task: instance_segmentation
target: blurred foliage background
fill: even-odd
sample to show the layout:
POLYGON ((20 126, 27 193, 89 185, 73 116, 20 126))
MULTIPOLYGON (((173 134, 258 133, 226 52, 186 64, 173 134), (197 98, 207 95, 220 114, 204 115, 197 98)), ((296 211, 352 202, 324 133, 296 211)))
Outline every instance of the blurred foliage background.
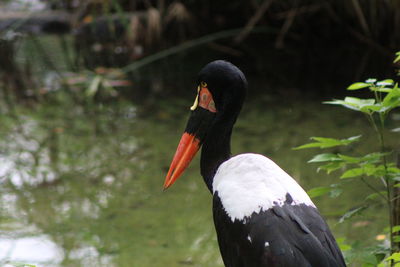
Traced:
MULTIPOLYGON (((1 81, 8 90, 2 94, 35 99, 43 97, 49 91, 61 89, 73 94, 73 85, 66 76, 82 75, 81 71, 90 71, 102 75, 108 73, 108 68, 122 68, 123 72, 134 85, 126 88, 125 83, 110 83, 120 89, 115 92, 130 98, 168 94, 177 90, 185 92, 186 78, 192 79, 193 72, 214 58, 225 58, 241 66, 248 75, 265 78, 272 87, 292 88, 302 92, 317 90, 319 94, 347 84, 349 80, 358 80, 367 74, 389 77, 393 76, 392 57, 400 43, 400 1, 362 0, 340 1, 331 0, 283 1, 165 1, 119 1, 115 0, 99 1, 4 1, 0 18, 1 46, 0 55, 2 60, 1 81), (162 72, 163 75, 150 76, 151 72, 162 72)), ((80 80, 92 78, 89 72, 80 80)))

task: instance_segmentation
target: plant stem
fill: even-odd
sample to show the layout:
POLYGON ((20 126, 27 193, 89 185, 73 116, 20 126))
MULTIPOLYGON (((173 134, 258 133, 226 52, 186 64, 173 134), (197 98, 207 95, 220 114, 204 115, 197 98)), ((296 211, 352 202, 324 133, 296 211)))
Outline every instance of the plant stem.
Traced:
POLYGON ((366 116, 368 120, 371 124, 373 127, 373 128, 377 133, 379 136, 379 129, 378 129, 374 119, 373 118, 372 114, 367 114, 366 116))
MULTIPOLYGON (((394 187, 400 183, 396 181, 397 182, 393 182, 392 189, 393 187, 392 196, 392 200, 391 198, 392 203, 393 211, 392 209, 393 221, 393 225, 395 226, 400 225, 400 187, 394 187)), ((397 253, 398 252, 400 251, 400 242, 395 240, 394 245, 394 249, 397 253)), ((399 168, 400 166, 400 155, 396 152, 397 162, 396 166, 399 168)), ((399 234, 398 231, 395 235, 394 233, 393 236, 398 238, 399 234)))
MULTIPOLYGON (((385 170, 384 179, 386 183, 387 203, 389 214, 389 226, 390 244, 390 248, 392 254, 394 251, 394 244, 392 231, 393 227, 393 212, 392 203, 391 199, 392 199, 391 189, 392 189, 388 173, 387 166, 387 161, 385 153, 385 142, 384 138, 385 118, 385 114, 383 113, 379 113, 380 124, 380 128, 378 128, 379 137, 381 149, 381 151, 383 154, 382 160, 384 167, 385 170)), ((391 265, 393 265, 393 262, 391 262, 391 265)))
MULTIPOLYGON (((368 114, 367 118, 370 122, 376 132, 377 132, 380 145, 380 149, 382 154, 383 154, 382 159, 382 163, 384 167, 384 176, 380 178, 386 189, 386 193, 387 197, 385 198, 389 214, 389 227, 390 243, 390 247, 391 255, 394 251, 394 244, 392 232, 394 219, 393 214, 392 196, 391 189, 392 189, 390 181, 388 174, 387 165, 387 161, 385 153, 385 141, 384 137, 385 119, 385 113, 379 113, 379 119, 380 123, 379 128, 376 123, 372 115, 373 114, 368 114)), ((381 101, 379 96, 374 91, 375 95, 376 101, 379 102, 381 101)), ((393 262, 389 263, 392 267, 393 262)))
POLYGON ((386 196, 376 188, 369 183, 362 177, 361 176, 361 181, 368 187, 373 191, 374 191, 381 197, 386 201, 388 200, 386 196))

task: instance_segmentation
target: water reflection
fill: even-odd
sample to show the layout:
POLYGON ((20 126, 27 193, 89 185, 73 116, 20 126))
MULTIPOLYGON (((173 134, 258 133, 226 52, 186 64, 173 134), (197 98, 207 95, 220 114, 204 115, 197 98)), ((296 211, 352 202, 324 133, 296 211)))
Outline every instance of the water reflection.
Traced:
MULTIPOLYGON (((173 187, 163 194, 162 185, 165 173, 186 120, 186 108, 182 108, 182 112, 166 108, 162 103, 145 116, 128 102, 115 105, 95 105, 80 107, 44 104, 34 109, 19 108, 13 115, 0 117, 0 124, 4 125, 0 133, 0 196, 0 264, 10 261, 19 261, 44 266, 222 266, 212 222, 211 198, 198 173, 198 165, 196 160, 181 180, 173 187)), ((299 104, 289 103, 279 106, 264 100, 252 101, 245 109, 239 120, 233 136, 233 153, 251 151, 261 153, 271 157, 298 180, 306 188, 330 184, 335 178, 315 173, 315 167, 306 163, 313 151, 295 152, 290 149, 307 141, 308 136, 319 135, 335 135, 345 137, 359 133, 365 126, 362 118, 344 116, 334 121, 327 120, 332 109, 313 103, 303 102, 299 104), (334 131, 344 125, 339 134, 334 131)), ((357 239, 365 233, 380 232, 383 220, 382 211, 374 211, 369 228, 355 229, 351 223, 336 225, 337 215, 356 204, 352 199, 359 199, 366 189, 359 187, 335 200, 326 197, 316 200, 321 210, 328 218, 336 236, 357 239)), ((335 114, 343 115, 339 111, 335 110, 335 114)))
POLYGON ((2 238, 0 241, 0 259, 2 259, 2 266, 8 262, 10 267, 12 263, 34 262, 41 266, 59 266, 60 261, 63 257, 63 250, 59 247, 46 236, 44 234, 43 236, 23 237, 19 238, 15 236, 8 238, 2 238))

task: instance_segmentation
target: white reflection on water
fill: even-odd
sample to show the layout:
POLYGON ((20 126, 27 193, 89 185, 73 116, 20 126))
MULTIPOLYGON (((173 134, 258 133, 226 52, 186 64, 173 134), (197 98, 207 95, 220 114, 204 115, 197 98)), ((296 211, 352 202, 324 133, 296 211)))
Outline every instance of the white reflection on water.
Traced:
POLYGON ((41 235, 37 236, 14 238, 0 238, 0 264, 4 264, 11 263, 20 263, 33 264, 39 267, 48 267, 59 266, 64 256, 63 250, 53 242, 45 235, 41 235))

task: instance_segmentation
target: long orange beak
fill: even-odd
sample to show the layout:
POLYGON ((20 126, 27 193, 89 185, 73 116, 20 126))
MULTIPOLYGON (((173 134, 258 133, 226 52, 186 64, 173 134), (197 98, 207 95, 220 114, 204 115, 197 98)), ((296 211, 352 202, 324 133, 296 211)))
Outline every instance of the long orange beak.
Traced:
POLYGON ((207 88, 207 84, 203 81, 198 88, 198 94, 194 104, 191 108, 192 111, 190 116, 184 133, 180 141, 166 177, 164 184, 164 190, 171 186, 182 174, 188 166, 196 154, 205 138, 207 132, 216 115, 217 110, 211 93, 207 88))
POLYGON ((196 154, 200 147, 200 140, 193 135, 189 134, 185 132, 182 136, 175 154, 171 164, 164 183, 164 190, 170 186, 181 176, 184 171, 188 166, 196 154))

